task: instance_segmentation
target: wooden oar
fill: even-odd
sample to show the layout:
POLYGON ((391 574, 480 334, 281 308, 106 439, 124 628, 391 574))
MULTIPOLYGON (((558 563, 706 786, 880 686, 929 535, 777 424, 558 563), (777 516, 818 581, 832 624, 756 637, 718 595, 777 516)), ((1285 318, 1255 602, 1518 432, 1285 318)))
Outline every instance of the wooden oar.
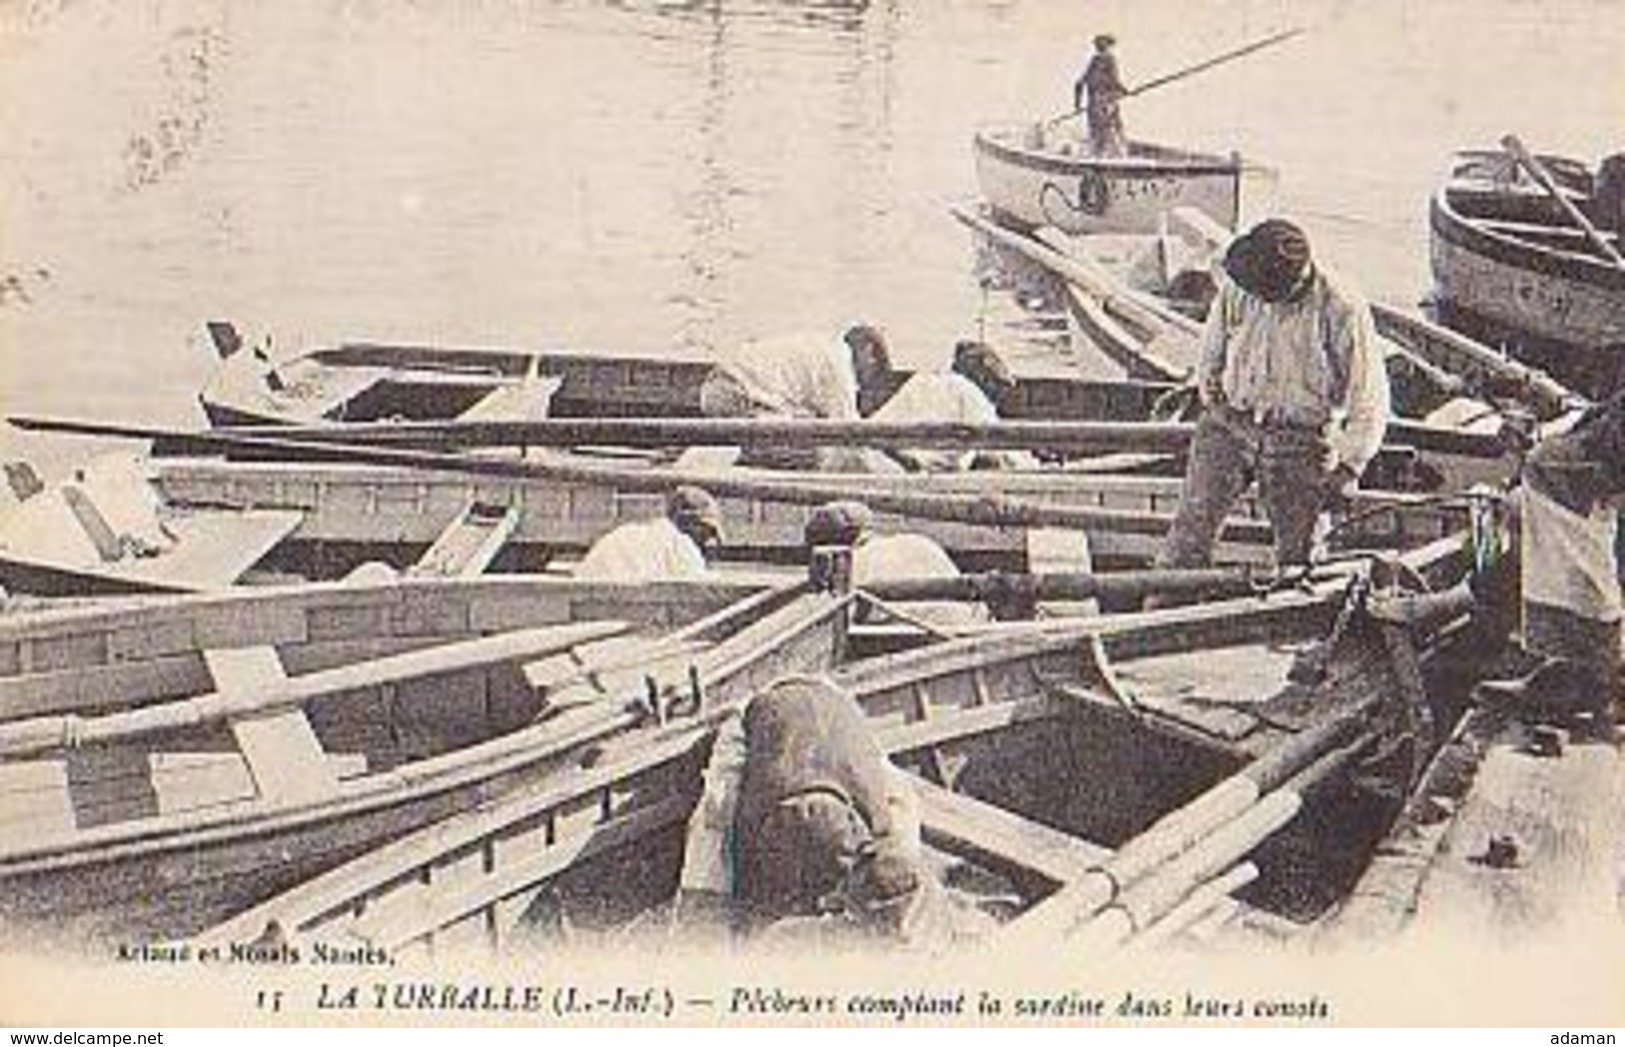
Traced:
POLYGON ((1027 574, 996 572, 932 578, 892 578, 863 583, 859 588, 867 595, 893 602, 995 600, 1009 598, 1031 601, 1127 600, 1150 595, 1228 597, 1265 593, 1286 584, 1308 583, 1310 576, 1301 572, 1289 575, 1240 568, 1130 570, 1107 572, 1056 572, 1027 574))
POLYGON ((1212 863, 1227 867, 1291 818, 1301 802, 1301 789, 1344 765, 1346 755, 1364 743, 1366 719, 1387 697, 1374 692, 1342 713, 1300 733, 1179 808, 1163 816, 1084 877, 1080 877, 1000 930, 995 943, 1017 952, 1049 948, 1091 922, 1137 882, 1153 876, 1212 839, 1223 841, 1222 854, 1212 863), (1234 824, 1246 831, 1230 840, 1227 829, 1234 824))
POLYGON ((1589 242, 1616 268, 1625 271, 1625 257, 1603 236, 1583 213, 1565 195, 1549 172, 1525 147, 1515 135, 1508 134, 1500 140, 1503 147, 1558 204, 1564 212, 1585 234, 1589 242))
MULTIPOLYGON (((389 447, 362 447, 342 443, 169 430, 160 428, 13 418, 12 423, 29 430, 134 439, 171 440, 212 452, 242 452, 280 458, 432 470, 453 474, 603 486, 623 491, 663 493, 683 484, 702 486, 717 497, 752 499, 815 506, 842 499, 860 499, 876 512, 985 527, 1056 527, 1158 535, 1165 532, 1172 515, 1059 504, 989 495, 972 496, 883 492, 852 483, 819 482, 815 479, 764 480, 662 469, 628 470, 556 460, 551 462, 460 455, 389 447)), ((1225 527, 1224 540, 1257 543, 1269 542, 1269 526, 1259 521, 1230 520, 1225 527)))
POLYGON ((174 730, 296 707, 320 697, 501 664, 525 661, 625 633, 630 627, 624 622, 606 621, 534 628, 452 643, 281 679, 253 691, 225 691, 87 718, 74 715, 35 718, 0 725, 0 757, 33 755, 68 747, 126 739, 159 731, 174 730))
MULTIPOLYGON (((27 431, 160 442, 171 454, 258 450, 319 460, 348 461, 356 452, 411 454, 413 448, 446 448, 602 445, 660 446, 756 444, 798 448, 840 446, 1055 450, 1078 454, 1103 454, 1123 451, 1166 454, 1181 453, 1189 444, 1195 425, 1177 422, 1010 421, 985 424, 840 422, 827 420, 727 419, 553 419, 527 421, 363 423, 297 427, 281 426, 193 431, 117 423, 11 415, 8 423, 27 431)), ((1489 459, 1500 458, 1505 449, 1496 437, 1397 419, 1388 426, 1389 441, 1415 450, 1489 459)), ((446 469, 455 456, 425 450, 426 458, 401 457, 397 464, 446 469)), ((537 473, 515 472, 494 475, 539 475, 567 467, 550 463, 509 463, 535 466, 537 473)), ((480 459, 481 466, 500 467, 496 460, 480 459)))
POLYGON ((1097 265, 1063 253, 1033 238, 1013 231, 958 207, 952 207, 950 212, 958 221, 997 244, 1009 248, 1107 303, 1122 308, 1126 317, 1148 328, 1168 327, 1195 337, 1200 335, 1202 325, 1151 296, 1120 286, 1097 265))

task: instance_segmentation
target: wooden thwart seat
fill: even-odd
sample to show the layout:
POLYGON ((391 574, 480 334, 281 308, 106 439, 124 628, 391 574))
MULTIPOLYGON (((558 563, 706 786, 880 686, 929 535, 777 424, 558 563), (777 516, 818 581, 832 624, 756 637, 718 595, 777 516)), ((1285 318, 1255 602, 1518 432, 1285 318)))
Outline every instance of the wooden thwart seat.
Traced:
MULTIPOLYGON (((290 803, 327 798, 337 790, 338 778, 302 707, 294 706, 232 719, 229 723, 262 799, 290 803)), ((257 692, 273 689, 287 682, 276 649, 266 646, 204 651, 204 659, 216 683, 217 691, 227 702, 247 699, 257 692)))
POLYGON ((410 577, 471 577, 484 573, 519 526, 522 510, 517 505, 499 505, 474 501, 469 504, 445 529, 420 559, 405 573, 410 577))

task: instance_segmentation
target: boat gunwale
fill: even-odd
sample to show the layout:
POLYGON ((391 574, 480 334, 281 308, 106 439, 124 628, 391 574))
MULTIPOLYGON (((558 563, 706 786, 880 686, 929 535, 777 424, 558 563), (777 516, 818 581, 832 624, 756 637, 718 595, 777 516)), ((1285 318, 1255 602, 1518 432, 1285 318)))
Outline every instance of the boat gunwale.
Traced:
MULTIPOLYGON (((1606 292, 1625 292, 1625 271, 1594 255, 1559 250, 1538 245, 1511 234, 1485 228, 1481 222, 1462 213, 1450 199, 1451 186, 1437 189, 1430 202, 1429 225, 1434 236, 1448 245, 1498 265, 1546 278, 1581 284, 1606 292)), ((1439 264, 1434 260, 1435 280, 1439 278, 1439 264)))
MULTIPOLYGON (((634 725, 641 714, 629 708, 608 709, 599 702, 450 751, 339 783, 338 794, 284 806, 266 802, 262 797, 127 821, 30 841, 0 854, 0 883, 11 877, 120 861, 143 856, 164 857, 183 850, 263 838, 430 799, 461 788, 480 788, 487 782, 545 760, 567 760, 585 745, 634 725)), ((796 622, 799 631, 833 622, 856 598, 825 596, 817 614, 796 622)), ((724 676, 750 667, 736 655, 716 670, 724 676)), ((806 589, 803 582, 787 590, 806 589)))
POLYGON ((979 154, 1028 169, 1054 174, 1078 174, 1086 170, 1096 170, 1104 175, 1131 178, 1159 177, 1171 175, 1198 176, 1225 176, 1239 181, 1246 165, 1239 157, 1226 158, 1219 155, 1168 149, 1183 158, 1163 160, 1141 156, 1112 157, 1070 156, 1046 150, 1014 145, 999 139, 998 134, 1015 132, 1027 126, 1020 124, 998 124, 977 128, 973 143, 979 154))

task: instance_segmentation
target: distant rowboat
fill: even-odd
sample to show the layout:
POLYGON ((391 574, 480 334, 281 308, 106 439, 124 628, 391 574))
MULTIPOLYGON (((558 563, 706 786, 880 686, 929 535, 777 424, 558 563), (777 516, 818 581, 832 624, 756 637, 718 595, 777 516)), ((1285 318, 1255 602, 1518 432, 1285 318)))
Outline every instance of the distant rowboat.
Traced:
MULTIPOLYGON (((1548 368, 1558 378, 1594 396, 1611 387, 1625 343, 1625 270, 1601 254, 1544 190, 1516 174, 1516 166, 1503 153, 1460 153, 1450 176, 1433 197, 1430 210, 1432 268, 1440 311, 1446 320, 1480 336, 1504 342, 1525 357, 1548 368)), ((1568 199, 1584 208, 1594 188, 1591 174, 1581 162, 1555 157, 1540 158, 1568 199)), ((1602 234, 1618 247, 1617 231, 1602 234)))
POLYGON ((1025 227, 1053 226, 1069 233, 1122 232, 1155 232, 1163 212, 1179 206, 1195 207, 1226 228, 1236 228, 1241 213, 1243 164, 1238 155, 1220 156, 1137 142, 1130 143, 1128 157, 1089 156, 1086 146, 1060 142, 1040 124, 1024 123, 985 127, 975 135, 976 175, 981 192, 1001 220, 1025 227))

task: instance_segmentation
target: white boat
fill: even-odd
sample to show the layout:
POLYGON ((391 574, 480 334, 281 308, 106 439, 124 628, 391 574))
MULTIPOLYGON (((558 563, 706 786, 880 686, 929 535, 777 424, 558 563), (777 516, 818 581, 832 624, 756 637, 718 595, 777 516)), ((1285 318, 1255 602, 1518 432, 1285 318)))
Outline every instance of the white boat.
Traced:
POLYGON ((1028 227, 1052 226, 1069 233, 1156 232, 1160 216, 1177 206, 1195 207, 1226 228, 1235 229, 1241 213, 1243 163, 1239 155, 1221 156, 1132 141, 1125 157, 1092 156, 1086 144, 1064 129, 1032 122, 985 126, 975 136, 976 175, 982 194, 1002 221, 1028 227))

